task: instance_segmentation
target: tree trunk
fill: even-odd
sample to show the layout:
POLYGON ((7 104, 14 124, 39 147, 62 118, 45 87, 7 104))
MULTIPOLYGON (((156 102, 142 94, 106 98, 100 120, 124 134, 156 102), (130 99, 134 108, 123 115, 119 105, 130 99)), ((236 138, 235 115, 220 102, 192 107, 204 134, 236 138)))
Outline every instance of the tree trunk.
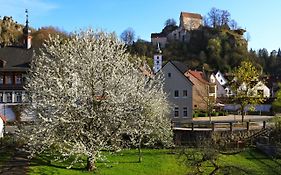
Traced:
POLYGON ((96 168, 95 163, 95 159, 91 156, 90 155, 87 159, 87 168, 86 166, 87 171, 94 171, 96 168))
POLYGON ((142 161, 142 156, 141 149, 141 145, 142 139, 140 139, 138 146, 138 154, 139 158, 138 162, 141 163, 142 161))

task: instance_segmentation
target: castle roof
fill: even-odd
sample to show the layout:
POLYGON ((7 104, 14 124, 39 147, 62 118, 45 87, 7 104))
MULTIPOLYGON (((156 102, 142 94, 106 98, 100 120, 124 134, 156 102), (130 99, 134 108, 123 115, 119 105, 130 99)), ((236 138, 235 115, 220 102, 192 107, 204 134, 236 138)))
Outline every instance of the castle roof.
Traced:
POLYGON ((186 18, 191 18, 202 19, 202 16, 200 14, 194 13, 185 12, 181 12, 181 16, 182 16, 186 18))

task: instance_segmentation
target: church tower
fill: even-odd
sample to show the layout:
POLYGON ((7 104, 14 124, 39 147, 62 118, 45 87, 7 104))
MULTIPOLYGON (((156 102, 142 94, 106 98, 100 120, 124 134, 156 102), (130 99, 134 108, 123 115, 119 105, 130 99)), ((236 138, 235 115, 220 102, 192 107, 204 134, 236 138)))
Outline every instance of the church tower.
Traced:
POLYGON ((161 51, 159 43, 158 44, 158 45, 156 53, 154 55, 154 64, 153 68, 154 74, 161 70, 162 66, 162 51, 161 51))
POLYGON ((26 16, 26 24, 24 28, 23 27, 24 42, 24 48, 29 49, 31 48, 31 44, 32 36, 30 35, 31 31, 29 29, 29 24, 28 15, 28 11, 27 9, 25 10, 26 16))

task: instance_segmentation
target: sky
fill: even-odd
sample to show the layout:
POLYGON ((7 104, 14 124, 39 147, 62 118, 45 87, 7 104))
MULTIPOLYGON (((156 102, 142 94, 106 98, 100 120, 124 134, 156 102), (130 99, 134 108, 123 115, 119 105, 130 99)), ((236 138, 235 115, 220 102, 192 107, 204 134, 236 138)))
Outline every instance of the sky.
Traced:
POLYGON ((118 36, 126 29, 130 27, 134 29, 137 38, 139 38, 150 41, 150 33, 161 32, 165 21, 170 18, 175 19, 179 25, 179 16, 181 11, 196 13, 206 16, 212 7, 229 11, 232 19, 236 21, 241 28, 246 29, 249 40, 249 48, 256 50, 261 48, 265 48, 269 51, 276 50, 281 46, 281 0, 175 0, 85 0, 0 0, 1 7, 0 16, 12 16, 15 21, 22 24, 25 22, 25 9, 29 9, 29 16, 30 26, 37 28, 48 26, 53 26, 58 28, 67 32, 73 32, 82 29, 86 29, 90 27, 96 29, 101 29, 110 32, 115 32, 118 36))

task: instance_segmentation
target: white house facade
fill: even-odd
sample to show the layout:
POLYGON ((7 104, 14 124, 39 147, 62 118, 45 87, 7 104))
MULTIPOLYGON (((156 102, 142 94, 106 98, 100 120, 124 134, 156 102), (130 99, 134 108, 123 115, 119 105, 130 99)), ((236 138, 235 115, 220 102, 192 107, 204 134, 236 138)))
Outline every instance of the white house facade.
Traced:
POLYGON ((2 117, 1 115, 0 118, 0 137, 1 139, 4 135, 4 122, 5 122, 3 118, 2 117))
POLYGON ((181 126, 182 124, 190 122, 192 119, 192 88, 193 84, 192 83, 188 78, 184 76, 184 72, 187 70, 182 69, 185 67, 179 62, 174 61, 170 61, 165 64, 161 70, 161 71, 164 75, 164 90, 168 95, 168 100, 171 106, 171 110, 170 114, 172 123, 173 122, 174 126, 181 126))
POLYGON ((270 96, 270 90, 263 82, 259 81, 253 88, 252 90, 254 91, 254 95, 261 95, 265 98, 269 98, 270 96))
POLYGON ((217 80, 220 84, 220 85, 224 86, 227 82, 227 81, 224 77, 222 73, 219 71, 215 74, 216 81, 217 80))

